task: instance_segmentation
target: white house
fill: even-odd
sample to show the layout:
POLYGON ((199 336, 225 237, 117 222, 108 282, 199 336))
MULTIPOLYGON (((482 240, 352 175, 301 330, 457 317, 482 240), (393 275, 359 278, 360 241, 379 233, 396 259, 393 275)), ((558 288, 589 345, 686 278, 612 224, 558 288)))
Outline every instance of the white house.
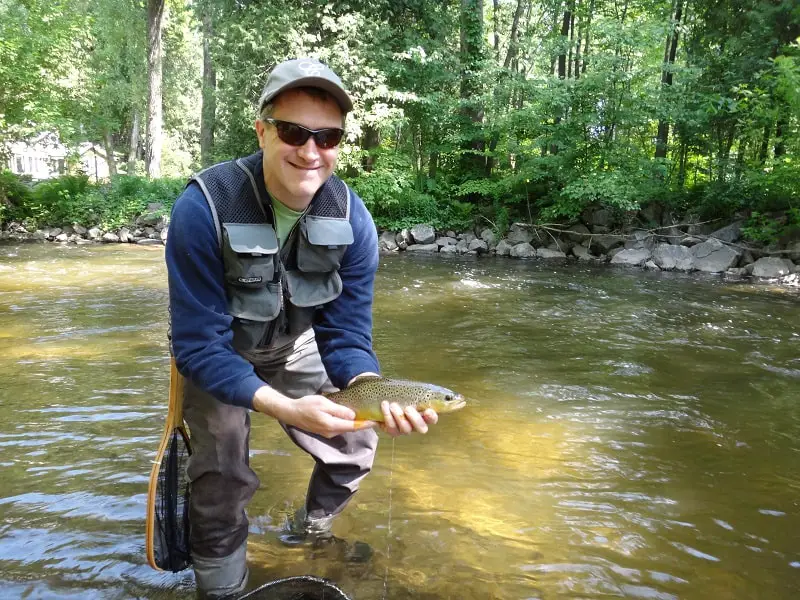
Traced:
POLYGON ((68 154, 73 159, 76 154, 79 162, 77 169, 97 181, 109 178, 109 170, 104 150, 89 142, 84 142, 78 145, 72 152, 59 141, 57 134, 51 133, 44 133, 28 141, 20 141, 8 144, 9 158, 7 166, 13 173, 20 175, 29 175, 34 180, 41 180, 59 176, 67 173, 68 154))

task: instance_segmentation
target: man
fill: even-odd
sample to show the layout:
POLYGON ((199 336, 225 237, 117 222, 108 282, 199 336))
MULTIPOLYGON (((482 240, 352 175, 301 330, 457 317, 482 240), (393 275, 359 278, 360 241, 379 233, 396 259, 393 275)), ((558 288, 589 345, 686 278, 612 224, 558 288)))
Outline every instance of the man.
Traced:
MULTIPOLYGON (((372 466, 377 443, 375 423, 357 424, 352 411, 319 394, 346 386, 360 376, 380 371, 372 346, 372 300, 378 253, 375 226, 362 201, 334 175, 346 114, 354 107, 337 74, 314 59, 296 59, 279 64, 270 74, 260 100, 255 128, 261 150, 254 155, 210 167, 192 178, 173 208, 166 254, 169 284, 173 355, 185 379, 184 412, 194 444, 187 471, 190 483, 190 543, 198 591, 211 599, 237 595, 247 586, 246 543, 248 524, 245 509, 260 481, 247 462, 251 410, 276 419, 295 443, 316 459, 304 507, 288 540, 326 539, 333 519, 345 507, 372 466)), ((425 431, 438 420, 435 411, 418 412, 383 402, 384 430, 391 435, 425 431)))

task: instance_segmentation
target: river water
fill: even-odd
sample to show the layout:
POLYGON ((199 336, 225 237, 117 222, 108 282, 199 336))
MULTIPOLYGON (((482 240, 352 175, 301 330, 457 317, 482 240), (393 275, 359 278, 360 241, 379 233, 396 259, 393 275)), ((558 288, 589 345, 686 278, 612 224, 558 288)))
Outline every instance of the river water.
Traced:
MULTIPOLYGON (((390 599, 719 598, 797 598, 800 594, 800 297, 780 290, 706 279, 497 259, 427 257, 383 256, 376 289, 375 344, 385 374, 439 383, 467 395, 471 404, 459 413, 444 416, 428 435, 382 440, 374 471, 334 528, 337 535, 371 544, 376 554, 367 565, 344 564, 337 557, 281 547, 276 538, 286 514, 302 502, 312 461, 289 442, 275 423, 254 414, 250 461, 263 483, 250 507, 251 527, 248 551, 252 586, 294 574, 328 576, 356 600, 390 599)), ((0 594, 4 598, 193 598, 192 574, 157 573, 147 566, 144 554, 144 512, 148 476, 165 418, 168 377, 166 287, 162 248, 29 245, 0 246, 0 594)))

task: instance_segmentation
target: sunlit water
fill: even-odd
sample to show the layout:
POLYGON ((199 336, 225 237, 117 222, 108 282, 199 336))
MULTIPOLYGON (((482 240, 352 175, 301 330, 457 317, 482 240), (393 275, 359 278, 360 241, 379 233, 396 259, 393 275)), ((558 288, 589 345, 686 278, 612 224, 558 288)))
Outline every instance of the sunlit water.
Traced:
MULTIPOLYGON (((440 383, 465 394, 472 403, 460 413, 444 416, 428 435, 397 439, 383 438, 375 469, 334 529, 337 535, 370 543, 376 553, 367 565, 345 564, 335 557, 282 547, 275 538, 286 514, 302 502, 312 462, 269 419, 254 415, 251 462, 263 483, 250 507, 249 563, 252 587, 275 578, 306 573, 329 577, 356 600, 390 599, 715 598, 795 598, 800 596, 800 298, 777 289, 727 284, 723 281, 517 261, 383 256, 375 308, 375 343, 385 374, 440 383)), ((192 573, 166 574, 150 570, 144 557, 144 509, 149 471, 163 425, 168 381, 166 286, 162 249, 109 246, 0 245, 0 598, 193 598, 192 573)))

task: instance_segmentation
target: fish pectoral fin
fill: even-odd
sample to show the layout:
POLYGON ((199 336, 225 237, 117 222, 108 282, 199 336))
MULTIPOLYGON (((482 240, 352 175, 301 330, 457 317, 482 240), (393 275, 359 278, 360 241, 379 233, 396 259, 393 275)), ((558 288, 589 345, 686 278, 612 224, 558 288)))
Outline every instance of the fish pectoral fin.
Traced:
POLYGON ((375 426, 375 422, 370 420, 354 420, 354 431, 359 431, 359 430, 371 428, 375 426))

